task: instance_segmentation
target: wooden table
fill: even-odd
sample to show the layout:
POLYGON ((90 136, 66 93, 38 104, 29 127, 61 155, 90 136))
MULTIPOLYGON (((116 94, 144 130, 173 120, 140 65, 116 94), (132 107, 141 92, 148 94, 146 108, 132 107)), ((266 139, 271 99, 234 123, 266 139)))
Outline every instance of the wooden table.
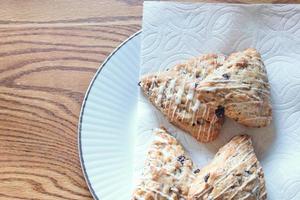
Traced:
MULTIPOLYGON (((72 1, 64 0, 58 1, 20 0, 18 1, 0 1, 0 9, 0 96, 0 199, 71 199, 77 200, 91 199, 80 166, 77 148, 77 127, 79 114, 83 98, 90 81, 100 64, 113 49, 129 36, 141 28, 142 0, 82 0, 72 1)), ((253 0, 247 0, 246 2, 253 2, 253 0)))

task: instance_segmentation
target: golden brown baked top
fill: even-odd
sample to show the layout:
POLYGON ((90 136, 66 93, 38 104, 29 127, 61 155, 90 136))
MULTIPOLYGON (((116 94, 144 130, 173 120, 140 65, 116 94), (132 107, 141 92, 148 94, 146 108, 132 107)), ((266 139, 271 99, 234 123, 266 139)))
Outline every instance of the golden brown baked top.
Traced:
POLYGON ((223 107, 225 111, 225 115, 244 125, 254 127, 260 127, 269 125, 272 118, 272 113, 270 92, 270 88, 265 67, 260 55, 256 50, 251 48, 243 51, 231 54, 225 61, 222 66, 219 67, 206 76, 197 86, 197 90, 198 98, 201 102, 205 102, 216 108, 217 107, 223 107))
POLYGON ((224 119, 224 116, 222 112, 216 112, 217 109, 209 106, 205 103, 202 103, 197 99, 196 88, 200 81, 217 68, 223 64, 225 57, 221 55, 211 54, 206 54, 199 57, 190 59, 185 63, 177 65, 167 70, 158 72, 154 74, 146 75, 141 78, 141 87, 144 93, 155 106, 165 115, 168 120, 180 128, 191 134, 193 136, 200 142, 209 142, 216 138, 219 132, 224 119))
POLYGON ((174 137, 169 134, 163 129, 154 129, 155 138, 149 149, 146 161, 141 178, 132 196, 132 200, 180 200, 187 199, 189 187, 194 178, 193 168, 193 164, 191 160, 185 153, 183 148, 174 137))
POLYGON ((218 151, 212 162, 200 170, 190 188, 188 198, 190 200, 207 200, 211 199, 216 200, 263 200, 267 198, 263 171, 257 159, 253 149, 251 140, 249 136, 244 135, 235 137, 218 151))

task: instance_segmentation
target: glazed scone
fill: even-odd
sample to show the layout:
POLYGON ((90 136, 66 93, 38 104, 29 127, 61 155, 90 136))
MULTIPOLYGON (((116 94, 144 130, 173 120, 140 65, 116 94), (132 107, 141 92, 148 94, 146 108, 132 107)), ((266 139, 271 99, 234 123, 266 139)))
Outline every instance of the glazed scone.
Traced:
POLYGON ((142 175, 141 174, 141 179, 135 189, 131 200, 186 200, 187 198, 189 187, 195 176, 193 172, 193 164, 192 162, 185 153, 183 148, 177 141, 174 137, 170 135, 163 129, 155 129, 154 132, 155 136, 154 140, 149 149, 142 175))
POLYGON ((263 171, 258 160, 257 159, 253 149, 251 140, 249 136, 243 135, 245 136, 236 136, 227 144, 220 149, 210 164, 201 169, 191 186, 189 191, 188 200, 259 200, 263 200, 267 198, 263 171))
POLYGON ((270 93, 270 88, 265 67, 260 55, 256 50, 251 48, 240 52, 233 53, 226 59, 223 65, 219 67, 210 74, 202 81, 198 84, 197 89, 198 99, 202 102, 206 102, 216 108, 224 109, 225 115, 242 124, 251 127, 263 127, 269 125, 272 119, 272 111, 270 93))
POLYGON ((171 123, 192 135, 196 139, 201 142, 210 142, 216 138, 221 128, 224 118, 223 110, 211 107, 204 103, 201 103, 197 98, 197 94, 195 93, 195 89, 200 81, 217 68, 223 64, 225 57, 221 55, 211 54, 206 54, 202 56, 188 60, 186 63, 177 65, 170 69, 153 74, 142 76, 140 84, 144 93, 149 99, 165 116, 171 123))

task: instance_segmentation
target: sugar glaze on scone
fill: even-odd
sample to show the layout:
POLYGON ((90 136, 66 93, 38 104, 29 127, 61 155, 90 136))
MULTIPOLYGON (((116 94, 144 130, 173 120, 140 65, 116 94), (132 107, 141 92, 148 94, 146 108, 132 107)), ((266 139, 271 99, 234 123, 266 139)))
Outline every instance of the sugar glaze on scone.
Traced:
POLYGON ((163 129, 155 129, 154 132, 155 136, 154 140, 149 149, 142 175, 140 180, 132 196, 132 200, 183 200, 187 199, 189 187, 195 176, 193 172, 193 164, 191 160, 185 153, 183 148, 174 137, 169 134, 163 129))
POLYGON ((232 140, 220 149, 210 164, 201 169, 191 186, 189 191, 188 200, 263 200, 267 199, 267 195, 266 191, 263 171, 258 160, 257 159, 253 149, 251 140, 249 136, 244 135, 234 137, 232 140))
POLYGON ((206 54, 202 56, 188 60, 186 63, 177 65, 170 69, 153 74, 142 76, 140 85, 144 93, 149 99, 166 117, 169 121, 190 134, 200 142, 210 142, 216 138, 221 128, 224 118, 224 113, 216 108, 212 107, 205 103, 201 103, 197 98, 196 89, 198 83, 214 70, 222 65, 225 58, 223 55, 210 54, 206 54))
POLYGON ((256 50, 251 48, 240 52, 233 53, 225 60, 224 64, 205 77, 206 78, 197 85, 197 89, 198 99, 202 102, 206 102, 215 108, 219 106, 225 110, 225 115, 242 124, 251 127, 263 127, 269 125, 272 119, 272 110, 270 92, 270 88, 265 67, 260 55, 256 50))

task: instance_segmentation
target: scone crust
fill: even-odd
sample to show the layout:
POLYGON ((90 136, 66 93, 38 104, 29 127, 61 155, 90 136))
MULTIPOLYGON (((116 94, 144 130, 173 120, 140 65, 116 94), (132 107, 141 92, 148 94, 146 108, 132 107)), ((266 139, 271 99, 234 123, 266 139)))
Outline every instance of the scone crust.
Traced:
POLYGON ((198 82, 205 78, 210 73, 223 64, 225 57, 221 55, 211 54, 206 54, 199 57, 191 59, 185 63, 177 65, 170 69, 153 74, 142 76, 140 85, 144 93, 152 103, 155 106, 161 111, 170 122, 187 132, 201 142, 209 142, 215 139, 220 131, 225 116, 221 113, 216 113, 217 108, 212 107, 208 104, 200 102, 197 98, 196 89, 198 82))
POLYGON ((193 182, 189 191, 188 200, 205 200, 209 199, 220 200, 265 200, 267 197, 264 178, 264 174, 259 162, 257 159, 253 149, 251 140, 249 136, 244 135, 234 137, 230 142, 220 149, 211 163, 202 169, 193 182))
POLYGON ((209 103, 212 107, 223 106, 225 110, 225 115, 242 124, 251 127, 263 127, 269 125, 272 119, 272 110, 270 92, 270 88, 265 67, 260 55, 255 49, 250 48, 241 52, 237 52, 232 54, 225 60, 224 64, 210 74, 202 81, 200 83, 197 88, 198 100, 209 103))
POLYGON ((149 149, 145 165, 141 179, 134 192, 131 200, 167 200, 172 199, 176 200, 183 199, 187 199, 188 192, 190 184, 194 179, 193 168, 193 164, 191 160, 185 153, 183 148, 174 137, 169 134, 163 129, 154 129, 155 138, 149 149))

